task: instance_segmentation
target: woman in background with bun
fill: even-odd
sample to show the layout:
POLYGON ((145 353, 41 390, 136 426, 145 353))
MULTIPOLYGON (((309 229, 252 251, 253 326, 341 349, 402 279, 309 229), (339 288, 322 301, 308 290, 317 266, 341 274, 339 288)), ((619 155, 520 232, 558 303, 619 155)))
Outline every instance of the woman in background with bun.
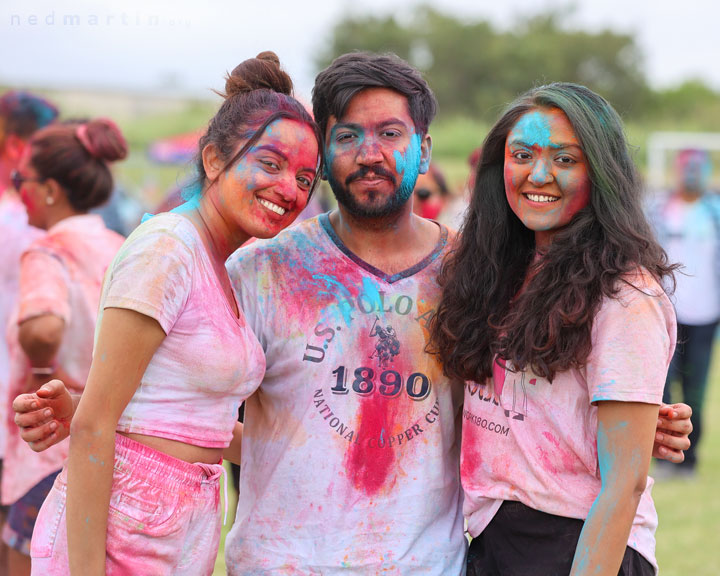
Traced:
MULTIPOLYGON (((33 392, 51 377, 62 378, 73 392, 80 393, 88 375, 92 359, 93 336, 104 272, 124 240, 121 236, 107 229, 99 216, 88 214, 89 210, 105 202, 111 193, 113 182, 108 163, 126 157, 127 148, 124 138, 112 121, 100 119, 80 124, 52 125, 37 132, 30 141, 28 151, 11 179, 27 209, 29 224, 48 232, 30 245, 21 258, 18 304, 9 325, 11 368, 10 399, 23 392, 33 392)), ((67 441, 37 455, 19 436, 17 427, 10 424, 2 487, 3 504, 10 505, 9 517, 3 531, 3 539, 10 548, 10 575, 15 576, 30 574, 30 542, 39 509, 68 456, 67 441)))
POLYGON ((227 78, 223 103, 199 144, 199 193, 178 209, 149 218, 131 234, 109 267, 102 293, 94 357, 87 384, 74 416, 67 394, 64 407, 52 405, 57 420, 72 418, 69 462, 43 506, 32 543, 33 575, 102 575, 107 574, 200 575, 212 573, 219 543, 219 481, 222 457, 239 464, 241 425, 235 423, 239 404, 259 386, 265 371, 264 351, 243 318, 224 267, 225 259, 250 237, 270 238, 292 223, 308 201, 321 167, 320 134, 310 115, 292 95, 292 83, 271 51, 240 63, 227 78))

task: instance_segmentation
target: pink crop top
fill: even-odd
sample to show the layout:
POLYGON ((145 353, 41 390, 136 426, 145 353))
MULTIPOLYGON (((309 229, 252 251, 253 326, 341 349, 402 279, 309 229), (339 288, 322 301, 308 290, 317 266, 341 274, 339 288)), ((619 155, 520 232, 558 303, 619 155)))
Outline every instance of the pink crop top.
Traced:
POLYGON ((240 312, 240 319, 236 317, 225 296, 197 231, 189 220, 179 214, 165 213, 151 218, 136 229, 123 245, 108 270, 101 299, 100 310, 111 307, 135 310, 156 320, 167 335, 151 360, 134 395, 119 419, 117 431, 167 438, 203 447, 226 447, 230 442, 239 404, 257 389, 265 373, 265 357, 260 344, 240 312))

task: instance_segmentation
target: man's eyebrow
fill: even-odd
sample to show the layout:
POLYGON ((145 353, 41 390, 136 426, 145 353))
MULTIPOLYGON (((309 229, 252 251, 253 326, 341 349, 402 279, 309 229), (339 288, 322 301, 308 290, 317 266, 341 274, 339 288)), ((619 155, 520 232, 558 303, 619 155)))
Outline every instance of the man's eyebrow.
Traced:
POLYGON ((379 123, 378 126, 380 127, 384 127, 390 125, 399 124, 405 126, 406 124, 404 121, 400 119, 395 117, 391 117, 391 118, 386 119, 379 123))
POLYGON ((360 124, 349 122, 338 122, 332 127, 332 131, 342 128, 344 129, 361 130, 362 126, 360 124))
MULTIPOLYGON (((392 117, 383 120, 373 125, 376 127, 382 128, 391 125, 399 124, 404 126, 407 124, 402 120, 396 117, 392 117)), ((332 130, 337 130, 335 129, 342 128, 356 130, 363 130, 363 125, 357 123, 349 122, 338 122, 333 126, 332 130)))

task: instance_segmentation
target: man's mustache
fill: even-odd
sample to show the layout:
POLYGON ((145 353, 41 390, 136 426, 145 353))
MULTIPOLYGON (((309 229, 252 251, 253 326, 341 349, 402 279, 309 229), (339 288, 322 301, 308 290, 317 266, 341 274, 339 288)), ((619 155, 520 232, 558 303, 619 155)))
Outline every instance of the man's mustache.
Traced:
POLYGON ((366 177, 370 174, 391 181, 394 187, 396 183, 395 175, 381 166, 373 167, 364 166, 359 169, 348 176, 345 181, 346 186, 352 182, 366 177))

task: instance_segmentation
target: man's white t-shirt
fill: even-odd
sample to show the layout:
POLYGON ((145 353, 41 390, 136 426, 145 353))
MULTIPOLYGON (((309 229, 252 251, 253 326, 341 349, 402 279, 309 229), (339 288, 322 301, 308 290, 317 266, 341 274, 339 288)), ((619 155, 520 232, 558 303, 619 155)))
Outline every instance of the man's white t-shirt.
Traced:
POLYGON ((285 231, 270 241, 259 241, 235 253, 226 264, 246 317, 266 352, 267 370, 261 386, 246 402, 239 501, 236 520, 226 542, 226 562, 229 575, 268 574, 425 574, 442 576, 463 574, 467 542, 464 536, 459 473, 461 386, 451 386, 436 358, 423 351, 429 337, 428 326, 441 293, 436 278, 448 245, 445 227, 435 250, 421 262, 402 273, 389 276, 354 256, 336 236, 325 214, 285 231))

